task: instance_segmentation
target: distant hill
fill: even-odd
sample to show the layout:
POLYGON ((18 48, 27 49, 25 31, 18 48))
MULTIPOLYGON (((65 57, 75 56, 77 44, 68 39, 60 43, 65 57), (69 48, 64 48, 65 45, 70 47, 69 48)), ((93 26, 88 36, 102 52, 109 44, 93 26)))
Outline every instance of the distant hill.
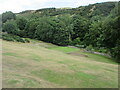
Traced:
POLYGON ((115 6, 115 4, 118 2, 103 2, 105 3, 101 3, 91 4, 87 6, 82 6, 75 8, 46 8, 35 10, 29 10, 23 11, 17 14, 21 15, 22 13, 22 15, 31 14, 40 14, 42 16, 53 16, 65 14, 69 14, 73 15, 74 14, 78 14, 82 16, 88 17, 92 17, 98 15, 107 16, 115 6))

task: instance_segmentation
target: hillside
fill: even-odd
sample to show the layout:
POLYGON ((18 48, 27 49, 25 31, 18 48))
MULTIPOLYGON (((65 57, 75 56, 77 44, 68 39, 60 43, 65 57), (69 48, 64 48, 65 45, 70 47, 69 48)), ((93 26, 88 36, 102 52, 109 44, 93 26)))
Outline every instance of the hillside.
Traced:
POLYGON ((119 24, 120 15, 118 14, 118 10, 120 2, 106 2, 102 3, 99 3, 93 4, 86 6, 81 6, 77 8, 47 8, 35 10, 29 10, 21 12, 17 14, 15 14, 11 11, 3 13, 2 16, 3 25, 2 32, 9 34, 7 35, 3 35, 3 39, 11 41, 14 41, 12 37, 16 38, 12 35, 17 35, 16 40, 24 42, 21 38, 29 38, 39 40, 46 42, 51 43, 62 46, 75 46, 81 48, 89 49, 91 50, 109 54, 112 57, 118 62, 119 62, 120 54, 120 32, 118 22, 119 24))
POLYGON ((24 15, 22 16, 29 14, 30 15, 31 14, 35 14, 33 15, 38 14, 41 16, 53 16, 65 14, 71 14, 72 15, 77 14, 88 17, 92 17, 98 15, 104 16, 108 16, 113 8, 116 6, 114 5, 118 2, 103 2, 105 3, 101 3, 91 4, 87 6, 82 6, 75 8, 46 8, 35 10, 29 10, 23 11, 19 13, 16 14, 20 15, 24 15))
POLYGON ((49 43, 45 43, 40 41, 32 40, 31 43, 7 42, 9 41, 3 41, 3 53, 2 51, 3 59, 3 88, 117 88, 118 86, 118 65, 110 59, 99 55, 94 54, 90 54, 82 51, 81 49, 69 47, 62 47, 54 45, 49 43))
POLYGON ((46 8, 35 10, 29 10, 23 11, 19 13, 13 13, 12 11, 4 12, 2 15, 2 27, 0 33, 2 37, 0 37, 3 44, 2 56, 3 56, 2 60, 3 68, 3 88, 118 88, 118 64, 120 61, 120 25, 117 23, 120 23, 120 15, 118 11, 120 7, 120 2, 106 2, 102 3, 91 4, 87 6, 82 6, 75 8, 46 8))

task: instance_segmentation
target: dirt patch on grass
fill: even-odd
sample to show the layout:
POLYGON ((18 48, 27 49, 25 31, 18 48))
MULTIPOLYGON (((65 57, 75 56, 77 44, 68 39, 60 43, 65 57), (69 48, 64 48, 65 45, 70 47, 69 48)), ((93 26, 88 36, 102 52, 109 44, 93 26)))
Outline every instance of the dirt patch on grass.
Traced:
POLYGON ((68 53, 66 54, 77 56, 84 57, 88 57, 88 55, 82 54, 81 54, 78 52, 70 52, 72 53, 68 53))

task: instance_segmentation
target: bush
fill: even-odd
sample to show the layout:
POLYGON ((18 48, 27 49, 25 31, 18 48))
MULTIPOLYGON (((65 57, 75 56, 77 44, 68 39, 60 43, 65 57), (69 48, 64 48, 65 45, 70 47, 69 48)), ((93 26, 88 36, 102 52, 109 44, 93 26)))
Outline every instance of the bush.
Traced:
POLYGON ((14 39, 19 42, 25 43, 25 40, 18 36, 14 36, 14 39))
POLYGON ((16 35, 18 31, 18 29, 16 23, 12 20, 10 21, 9 21, 4 24, 3 25, 2 31, 4 32, 8 32, 7 33, 16 35))
POLYGON ((71 43, 73 45, 79 45, 81 43, 80 38, 78 38, 74 39, 71 43))
POLYGON ((85 48, 85 45, 75 45, 76 47, 81 48, 85 48))
POLYGON ((11 41, 15 41, 25 43, 25 42, 29 43, 30 41, 27 39, 22 38, 18 36, 10 34, 3 34, 2 37, 3 40, 11 41))
POLYGON ((13 37, 11 35, 7 34, 3 34, 2 37, 3 40, 11 41, 15 41, 13 37))
POLYGON ((20 30, 24 30, 27 22, 28 21, 24 18, 20 18, 16 20, 17 25, 20 30))
POLYGON ((119 63, 120 61, 120 41, 119 39, 116 45, 116 47, 115 47, 110 50, 112 57, 114 57, 119 63))
POLYGON ((25 42, 30 43, 30 41, 29 40, 25 38, 25 40, 24 38, 25 42))
POLYGON ((109 51, 106 49, 98 49, 97 51, 101 53, 107 53, 109 51))
POLYGON ((14 39, 8 36, 3 36, 2 38, 3 40, 12 41, 16 41, 14 39))
POLYGON ((86 50, 89 51, 94 51, 94 49, 92 45, 90 45, 86 47, 86 50))
POLYGON ((9 20, 14 19, 16 19, 16 16, 13 12, 9 11, 2 14, 2 22, 4 23, 9 20))

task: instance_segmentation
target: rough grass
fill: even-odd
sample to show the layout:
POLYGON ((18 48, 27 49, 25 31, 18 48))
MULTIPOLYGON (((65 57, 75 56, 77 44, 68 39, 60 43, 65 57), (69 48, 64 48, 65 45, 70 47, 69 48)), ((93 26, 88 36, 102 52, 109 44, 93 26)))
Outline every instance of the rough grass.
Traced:
POLYGON ((13 42, 3 41, 3 51, 2 49, 3 61, 3 88, 117 88, 118 86, 118 66, 116 63, 112 63, 108 61, 112 59, 96 55, 90 54, 85 53, 75 48, 65 47, 60 47, 42 42, 38 42, 33 40, 31 43, 23 43, 13 42), (78 56, 67 54, 70 52, 78 52, 78 50, 80 54, 86 54, 89 56, 87 57, 78 56), (103 60, 108 60, 107 63, 103 60))

